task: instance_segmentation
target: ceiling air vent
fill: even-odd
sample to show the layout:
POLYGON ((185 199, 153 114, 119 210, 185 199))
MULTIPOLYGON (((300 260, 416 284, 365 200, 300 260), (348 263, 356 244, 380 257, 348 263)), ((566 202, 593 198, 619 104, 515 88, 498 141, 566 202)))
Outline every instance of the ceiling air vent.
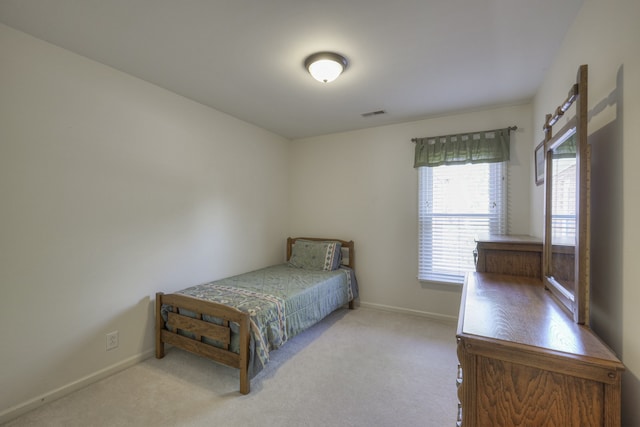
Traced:
POLYGON ((386 114, 386 111, 382 110, 376 110, 378 111, 374 111, 361 114, 362 117, 369 117, 381 115, 386 114))

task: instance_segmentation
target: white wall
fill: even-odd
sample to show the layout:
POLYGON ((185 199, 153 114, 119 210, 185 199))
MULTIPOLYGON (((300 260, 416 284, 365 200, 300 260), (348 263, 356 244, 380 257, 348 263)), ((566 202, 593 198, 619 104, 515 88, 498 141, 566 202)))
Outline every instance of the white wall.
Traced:
POLYGON ((345 239, 353 239, 355 243, 357 277, 360 285, 361 303, 367 305, 412 311, 449 319, 457 318, 461 286, 422 284, 417 280, 417 172, 413 167, 414 145, 411 138, 471 131, 479 131, 518 125, 518 130, 512 134, 510 170, 511 202, 510 224, 512 233, 527 234, 529 225, 529 182, 533 179, 531 142, 532 134, 530 105, 491 109, 395 125, 292 141, 291 150, 291 234, 328 235, 345 239))
POLYGON ((0 418, 17 413, 68 390, 150 354, 153 328, 152 300, 156 291, 170 291, 283 260, 288 220, 288 142, 282 138, 127 75, 0 25, 0 288, 0 418), (105 352, 105 334, 118 329, 121 342, 117 350, 105 352))
MULTIPOLYGON (((534 120, 535 138, 532 144, 543 139, 541 127, 544 122, 545 114, 553 112, 564 99, 570 87, 574 83, 578 66, 586 63, 589 67, 589 142, 592 148, 592 227, 591 246, 592 286, 591 293, 592 327, 622 358, 627 370, 623 378, 623 425, 640 425, 640 336, 638 332, 640 292, 639 280, 640 276, 640 192, 637 187, 640 182, 640 119, 640 57, 638 43, 640 39, 640 4, 637 0, 585 1, 580 13, 568 32, 557 56, 536 96, 534 103, 534 120)), ((533 210, 531 231, 539 237, 542 233, 543 220, 541 210, 533 210)), ((542 188, 532 188, 532 207, 542 202, 543 195, 542 188)))

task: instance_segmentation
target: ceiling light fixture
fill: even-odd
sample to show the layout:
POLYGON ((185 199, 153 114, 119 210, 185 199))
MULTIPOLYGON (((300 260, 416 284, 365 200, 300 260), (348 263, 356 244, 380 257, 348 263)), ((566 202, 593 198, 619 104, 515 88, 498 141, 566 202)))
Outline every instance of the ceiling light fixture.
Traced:
POLYGON ((318 52, 307 57, 304 63, 305 67, 316 80, 326 83, 333 81, 347 68, 347 59, 341 55, 331 52, 318 52))

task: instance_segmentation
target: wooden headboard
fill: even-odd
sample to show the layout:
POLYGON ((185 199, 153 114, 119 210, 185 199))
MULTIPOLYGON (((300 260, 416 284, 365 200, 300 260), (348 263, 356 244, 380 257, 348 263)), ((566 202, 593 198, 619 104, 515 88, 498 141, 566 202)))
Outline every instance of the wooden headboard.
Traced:
POLYGON ((299 237, 293 238, 289 237, 287 240, 287 250, 286 257, 287 261, 290 259, 292 251, 292 246, 295 241, 299 239, 301 240, 322 241, 336 241, 341 243, 342 251, 342 265, 349 267, 353 269, 355 264, 354 241, 347 241, 339 239, 327 238, 321 238, 299 237))

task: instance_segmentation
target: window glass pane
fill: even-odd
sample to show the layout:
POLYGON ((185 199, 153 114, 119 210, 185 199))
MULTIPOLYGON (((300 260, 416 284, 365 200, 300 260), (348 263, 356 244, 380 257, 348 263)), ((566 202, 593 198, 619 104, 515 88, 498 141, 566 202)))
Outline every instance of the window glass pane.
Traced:
POLYGON ((419 168, 419 279, 423 280, 462 283, 465 273, 475 269, 473 254, 475 247, 475 239, 479 234, 506 234, 506 163, 492 163, 419 168))

